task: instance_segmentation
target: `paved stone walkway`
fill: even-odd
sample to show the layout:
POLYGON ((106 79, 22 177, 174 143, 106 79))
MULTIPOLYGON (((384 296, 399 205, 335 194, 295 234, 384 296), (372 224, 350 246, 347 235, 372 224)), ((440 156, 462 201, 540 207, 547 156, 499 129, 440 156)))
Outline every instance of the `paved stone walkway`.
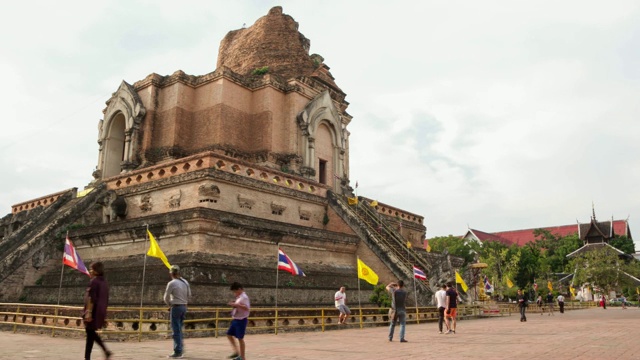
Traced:
MULTIPOLYGON (((440 335, 434 322, 407 326, 407 343, 399 343, 396 338, 391 344, 387 340, 387 328, 349 328, 323 332, 247 335, 247 359, 319 359, 342 358, 351 360, 362 359, 538 359, 560 360, 565 359, 640 359, 640 344, 637 333, 640 322, 640 308, 623 309, 610 307, 605 310, 598 308, 571 311, 553 316, 534 314, 529 315, 527 323, 521 323, 517 314, 505 317, 459 321, 456 335, 440 335)), ((9 332, 0 332, 0 359, 82 359, 85 339, 54 338, 44 335, 16 334, 9 332)), ((163 359, 171 352, 172 340, 148 340, 141 342, 108 342, 108 346, 115 354, 113 359, 163 359)), ((185 340, 186 353, 184 358, 193 360, 224 359, 230 352, 230 347, 226 338, 194 338, 185 340)), ((99 348, 95 349, 93 359, 104 359, 99 348)))

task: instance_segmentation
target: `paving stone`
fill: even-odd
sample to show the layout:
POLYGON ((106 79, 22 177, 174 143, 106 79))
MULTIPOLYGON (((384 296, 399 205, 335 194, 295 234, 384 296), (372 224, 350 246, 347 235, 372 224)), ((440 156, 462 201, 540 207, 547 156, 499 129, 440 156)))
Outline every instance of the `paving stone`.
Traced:
MULTIPOLYGON (((640 359, 640 346, 635 334, 640 318, 640 309, 632 308, 625 310, 610 307, 605 310, 598 308, 571 311, 553 316, 530 315, 526 323, 520 322, 517 314, 504 317, 459 321, 455 335, 439 335, 437 329, 437 323, 431 322, 407 326, 406 337, 409 343, 399 343, 397 336, 392 343, 387 341, 387 327, 361 329, 352 327, 322 332, 298 332, 275 335, 271 334, 247 335, 247 359, 323 359, 338 357, 352 360, 365 359, 511 359, 517 357, 523 359, 534 359, 545 358, 554 360, 583 358, 596 359, 640 359)), ((52 338, 48 336, 2 332, 0 336, 0 359, 82 359, 85 339, 61 338, 52 338)), ((172 340, 149 340, 141 342, 107 342, 108 347, 115 353, 113 359, 162 359, 171 353, 172 340)), ((186 359, 198 360, 213 359, 224 359, 231 353, 228 339, 221 338, 197 338, 185 339, 186 359)), ((100 349, 95 346, 93 359, 104 359, 100 349)))

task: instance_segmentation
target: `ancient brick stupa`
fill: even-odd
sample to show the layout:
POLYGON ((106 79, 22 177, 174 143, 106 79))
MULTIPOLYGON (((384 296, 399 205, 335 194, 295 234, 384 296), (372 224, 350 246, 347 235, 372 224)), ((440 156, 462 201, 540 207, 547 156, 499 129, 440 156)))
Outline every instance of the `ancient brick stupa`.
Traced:
MULTIPOLYGON (((226 303, 228 283, 239 281, 251 292, 254 305, 271 305, 274 300, 277 250, 280 246, 306 273, 306 278, 280 275, 280 304, 327 305, 341 284, 357 287, 356 261, 358 257, 378 273, 381 283, 401 277, 412 279, 410 263, 421 262, 427 271, 431 264, 425 251, 406 250, 407 240, 418 248, 426 232, 422 217, 383 203, 372 204, 364 197, 357 206, 347 204, 346 196, 354 197, 349 182, 349 116, 344 93, 337 85, 320 55, 309 55, 310 41, 298 31, 298 24, 277 6, 252 26, 229 32, 220 45, 216 71, 196 77, 179 71, 167 76, 152 74, 132 85, 123 81, 107 102, 98 137, 98 161, 92 183, 83 191, 68 190, 16 204, 0 224, 0 300, 55 303, 60 272, 61 244, 67 230, 84 262, 104 261, 111 286, 111 304, 140 304, 147 226, 172 264, 179 264, 193 288, 193 304, 212 305, 226 303)), ((167 269, 159 259, 147 257, 144 304, 159 304, 168 278, 167 269)), ((69 268, 64 275, 62 303, 80 303, 87 277, 69 268)))

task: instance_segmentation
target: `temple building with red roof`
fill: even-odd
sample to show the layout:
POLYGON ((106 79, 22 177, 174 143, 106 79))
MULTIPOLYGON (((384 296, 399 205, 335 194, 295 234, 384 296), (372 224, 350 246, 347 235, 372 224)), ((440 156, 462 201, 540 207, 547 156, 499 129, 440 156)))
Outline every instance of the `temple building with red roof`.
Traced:
POLYGON ((537 239, 533 232, 539 229, 546 230, 556 236, 562 237, 577 233, 586 244, 593 243, 608 242, 608 240, 616 236, 625 236, 630 239, 632 238, 628 220, 613 220, 600 222, 595 220, 595 215, 589 223, 579 223, 568 225, 545 227, 540 227, 518 230, 513 230, 490 233, 470 228, 463 237, 466 240, 472 240, 480 242, 491 241, 499 241, 509 246, 514 244, 522 246, 537 239))

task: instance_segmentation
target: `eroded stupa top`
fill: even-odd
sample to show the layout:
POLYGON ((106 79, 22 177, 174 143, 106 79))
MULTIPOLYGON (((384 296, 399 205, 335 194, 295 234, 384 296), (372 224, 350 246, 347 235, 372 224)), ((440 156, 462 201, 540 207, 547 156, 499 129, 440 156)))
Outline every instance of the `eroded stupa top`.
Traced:
POLYGON ((321 56, 316 54, 309 55, 310 40, 298 31, 298 24, 291 16, 284 14, 281 7, 277 6, 272 8, 267 15, 260 18, 251 27, 230 31, 220 43, 217 68, 224 66, 241 75, 251 75, 257 69, 268 67, 268 73, 278 75, 286 79, 308 76, 319 78, 339 91, 321 56))

